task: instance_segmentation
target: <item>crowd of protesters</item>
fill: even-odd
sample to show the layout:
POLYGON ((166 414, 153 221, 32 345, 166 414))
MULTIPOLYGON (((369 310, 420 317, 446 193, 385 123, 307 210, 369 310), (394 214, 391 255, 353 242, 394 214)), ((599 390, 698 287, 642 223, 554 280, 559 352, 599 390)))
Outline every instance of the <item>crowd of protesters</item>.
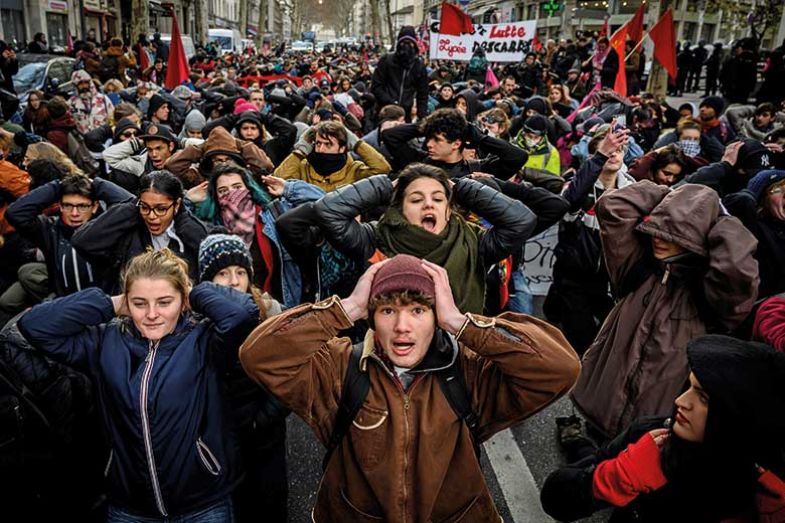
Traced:
MULTIPOLYGON (((9 509, 28 520, 213 522, 287 521, 286 416, 301 416, 328 450, 313 512, 314 521, 499 521, 477 457, 480 443, 570 393, 576 415, 556 420, 566 465, 549 475, 542 492, 542 506, 552 517, 570 521, 615 506, 614 521, 785 521, 784 423, 777 412, 785 407, 785 110, 783 46, 770 53, 761 85, 754 83, 755 42, 737 41, 728 56, 683 44, 672 94, 696 89, 705 64, 705 98, 675 107, 645 91, 644 57, 630 42, 622 58, 603 36, 551 41, 514 63, 494 64, 479 50, 468 63, 427 60, 413 27, 402 27, 391 51, 365 45, 315 53, 197 48, 186 82, 165 88, 172 49, 157 36, 127 46, 120 38, 76 42, 70 92, 30 91, 23 109, 12 94, 18 51, 0 41, 0 90, 3 114, 0 136, 0 480, 9 509), (551 284, 540 320, 524 269, 526 241, 550 228, 558 231, 551 284), (628 97, 611 90, 620 67, 627 76, 628 97)), ((38 34, 24 52, 47 52, 46 37, 38 34)))

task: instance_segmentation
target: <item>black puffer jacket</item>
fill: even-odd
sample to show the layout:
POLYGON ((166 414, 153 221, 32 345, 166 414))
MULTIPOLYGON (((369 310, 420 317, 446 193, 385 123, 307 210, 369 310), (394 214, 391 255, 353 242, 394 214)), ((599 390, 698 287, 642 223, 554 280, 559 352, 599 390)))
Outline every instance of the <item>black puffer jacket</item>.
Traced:
MULTIPOLYGON (((336 249, 355 259, 366 260, 372 256, 377 248, 376 223, 359 223, 353 218, 390 203, 393 193, 392 181, 385 175, 377 175, 354 183, 329 193, 315 204, 315 211, 326 237, 336 249)), ((453 200, 456 204, 485 218, 493 227, 485 231, 481 238, 479 252, 482 262, 488 267, 520 249, 536 228, 537 216, 522 203, 514 200, 491 188, 469 178, 461 178, 453 187, 453 200)))
MULTIPOLYGON (((99 217, 82 226, 72 237, 71 242, 75 249, 95 267, 100 269, 103 283, 102 287, 107 293, 116 294, 119 290, 119 276, 126 265, 134 256, 144 253, 146 249, 152 245, 152 238, 139 213, 136 200, 115 205, 99 217)), ((182 205, 174 219, 174 230, 181 243, 174 239, 170 239, 169 248, 188 263, 189 275, 193 281, 198 281, 198 252, 201 241, 213 231, 193 215, 182 205)))
POLYGON ((423 62, 419 57, 407 68, 400 64, 395 54, 389 53, 382 57, 373 75, 371 89, 372 94, 376 97, 378 108, 391 104, 395 104, 403 107, 407 115, 411 115, 411 110, 416 100, 418 120, 424 118, 427 114, 428 88, 428 74, 423 62))
POLYGON ((20 519, 41 520, 88 520, 88 513, 99 497, 103 486, 103 471, 109 452, 103 438, 92 383, 86 375, 57 363, 32 348, 19 331, 16 324, 23 313, 10 320, 0 332, 0 374, 4 378, 0 387, 0 419, 3 434, 2 463, 0 467, 0 478, 4 499, 4 514, 13 521, 19 513, 20 519), (22 399, 8 394, 6 379, 25 388, 28 402, 16 403, 22 399), (47 428, 30 405, 34 405, 49 424, 47 428), (14 411, 5 407, 19 408, 14 411))

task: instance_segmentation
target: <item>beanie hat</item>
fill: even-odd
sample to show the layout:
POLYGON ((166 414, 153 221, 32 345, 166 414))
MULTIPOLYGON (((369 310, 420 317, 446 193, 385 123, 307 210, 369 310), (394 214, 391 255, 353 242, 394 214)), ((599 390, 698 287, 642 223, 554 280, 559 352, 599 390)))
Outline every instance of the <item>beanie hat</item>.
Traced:
POLYGON ((721 115, 725 107, 725 102, 721 97, 715 96, 710 96, 703 99, 700 103, 699 108, 702 107, 707 106, 713 109, 718 117, 721 115))
POLYGON ((547 112, 547 107, 546 103, 542 98, 538 97, 533 97, 526 102, 525 111, 527 111, 530 109, 541 115, 545 115, 547 112))
POLYGON ((535 134, 541 136, 545 134, 547 130, 547 121, 545 117, 539 114, 536 114, 526 119, 524 123, 524 131, 535 134))
POLYGON ((239 130, 242 124, 246 122, 250 122, 257 125, 260 129, 262 124, 260 120, 258 111, 248 110, 241 113, 238 118, 236 122, 235 128, 239 130))
POLYGON ((370 299, 393 292, 409 290, 419 292, 430 298, 435 298, 435 285, 432 279, 423 267, 420 259, 410 255, 398 254, 390 259, 375 275, 371 288, 370 299))
POLYGON ((398 45, 399 44, 404 41, 408 40, 416 44, 417 44, 417 39, 415 30, 412 25, 402 26, 398 34, 397 41, 398 45))
POLYGON ((750 138, 745 138, 741 140, 745 143, 739 150, 736 165, 736 169, 743 169, 747 175, 751 177, 755 175, 760 171, 771 167, 770 151, 760 141, 750 138))
POLYGON ((238 115, 246 111, 258 111, 258 107, 255 105, 241 98, 236 100, 234 105, 233 114, 238 115))
POLYGON ((785 408, 785 355, 764 344, 739 340, 731 337, 718 335, 706 335, 694 339, 687 344, 687 355, 690 368, 709 397, 709 411, 706 428, 706 443, 731 443, 735 450, 752 452, 766 452, 767 443, 778 445, 785 436, 785 418, 779 415, 785 408))
POLYGON ((114 140, 118 141, 123 132, 129 129, 133 129, 137 131, 137 134, 141 134, 141 129, 130 119, 126 117, 119 120, 115 127, 114 132, 114 140))
POLYGON ((248 271, 249 277, 253 275, 251 254, 248 248, 240 237, 228 234, 214 234, 206 237, 200 244, 198 257, 199 277, 200 282, 212 280, 216 274, 225 268, 234 265, 242 267, 248 271))
POLYGON ((756 201, 761 202, 766 190, 772 185, 778 182, 785 180, 785 170, 766 170, 757 173, 748 183, 747 189, 754 194, 756 201))
POLYGON ((169 104, 169 102, 159 94, 154 94, 149 100, 148 112, 147 113, 147 118, 151 119, 155 112, 159 109, 164 105, 169 104))

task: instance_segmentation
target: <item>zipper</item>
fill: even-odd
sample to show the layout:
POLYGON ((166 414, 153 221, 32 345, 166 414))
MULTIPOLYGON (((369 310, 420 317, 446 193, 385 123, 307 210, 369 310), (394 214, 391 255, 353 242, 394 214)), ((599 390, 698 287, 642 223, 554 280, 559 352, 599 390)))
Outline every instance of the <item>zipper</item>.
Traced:
POLYGON ((68 285, 68 282, 65 264, 66 262, 66 255, 67 254, 63 253, 62 258, 61 267, 63 275, 64 281, 64 285, 67 289, 68 285))
POLYGON ((147 404, 149 389, 149 384, 156 353, 160 342, 156 342, 150 341, 148 353, 145 362, 145 367, 142 376, 140 392, 140 409, 144 442, 148 465, 157 507, 162 516, 166 517, 168 515, 165 508, 158 478, 152 442, 149 419, 147 409, 147 404))
POLYGON ((405 440, 404 463, 403 486, 403 520, 406 521, 407 500, 408 494, 407 490, 408 472, 409 432, 409 423, 408 419, 410 403, 408 394, 405 391, 403 395, 404 403, 404 418, 405 440))
POLYGON ((72 259, 74 270, 76 285, 77 291, 82 291, 81 283, 79 275, 79 266, 77 260, 76 250, 72 247, 71 251, 72 255, 72 259))
POLYGON ((398 103, 402 105, 402 99, 405 82, 408 70, 409 69, 404 69, 403 72, 402 80, 401 85, 399 91, 398 103))

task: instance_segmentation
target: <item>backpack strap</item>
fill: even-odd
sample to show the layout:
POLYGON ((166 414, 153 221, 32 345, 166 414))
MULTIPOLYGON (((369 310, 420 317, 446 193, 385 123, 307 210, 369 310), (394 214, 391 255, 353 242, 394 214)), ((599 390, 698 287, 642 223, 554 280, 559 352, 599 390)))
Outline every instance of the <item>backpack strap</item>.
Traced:
POLYGON ((478 435, 479 425, 479 419, 472 409, 470 397, 463 372, 462 358, 459 351, 454 364, 442 370, 436 371, 437 377, 442 391, 456 415, 466 424, 470 431, 476 454, 479 460, 480 454, 480 443, 478 435))
POLYGON ((348 432, 352 422, 359 411, 367 396, 370 386, 369 374, 360 370, 360 362, 363 350, 363 343, 361 342, 352 347, 347 370, 344 378, 342 392, 334 422, 333 428, 326 446, 326 452, 322 464, 322 469, 325 470, 334 451, 348 432))

